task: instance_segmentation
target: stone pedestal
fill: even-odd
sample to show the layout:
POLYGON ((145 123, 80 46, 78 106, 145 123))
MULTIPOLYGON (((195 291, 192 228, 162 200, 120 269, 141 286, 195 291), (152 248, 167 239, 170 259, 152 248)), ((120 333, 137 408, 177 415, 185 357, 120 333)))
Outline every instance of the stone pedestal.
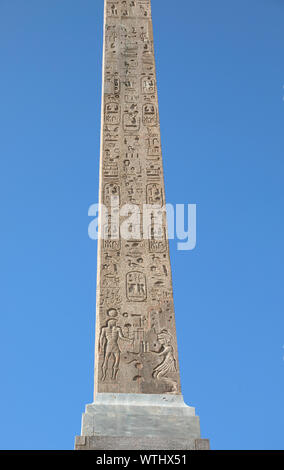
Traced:
POLYGON ((95 402, 86 406, 86 411, 83 415, 82 422, 82 436, 76 437, 75 450, 186 450, 209 449, 209 441, 200 437, 200 428, 199 419, 195 414, 195 409, 186 405, 181 395, 127 394, 117 394, 106 393, 97 395, 95 402))

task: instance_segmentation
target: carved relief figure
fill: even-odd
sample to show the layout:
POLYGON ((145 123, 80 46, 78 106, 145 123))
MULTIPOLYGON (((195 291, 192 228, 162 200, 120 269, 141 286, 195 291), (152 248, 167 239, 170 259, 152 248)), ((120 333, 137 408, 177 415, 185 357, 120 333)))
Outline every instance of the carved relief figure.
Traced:
POLYGON ((118 128, 110 128, 107 126, 106 125, 104 129, 105 135, 105 142, 108 142, 113 143, 118 141, 119 136, 118 132, 118 128))
POLYGON ((157 113, 155 105, 151 104, 147 104, 143 106, 143 124, 146 126, 155 126, 157 123, 157 113))
POLYGON ((138 302, 145 301, 147 297, 146 278, 144 274, 140 272, 131 272, 127 274, 126 279, 126 283, 127 297, 129 301, 138 302))
POLYGON ((118 16, 118 3, 117 1, 115 2, 108 2, 107 7, 107 15, 110 16, 118 16))
POLYGON ((134 0, 127 0, 129 1, 123 0, 122 3, 122 8, 121 15, 125 17, 129 17, 134 15, 135 11, 135 9, 136 5, 134 0))
POLYGON ((114 199, 112 198, 119 198, 120 196, 120 188, 118 184, 114 183, 108 183, 110 184, 106 184, 104 190, 104 201, 106 205, 110 205, 111 203, 114 199))
POLYGON ((120 120, 120 105, 114 102, 109 102, 111 103, 106 104, 105 109, 105 121, 106 123, 115 125, 119 124, 120 120))
POLYGON ((134 42, 129 42, 125 44, 125 48, 124 53, 125 57, 129 57, 136 58, 138 55, 138 44, 137 42, 133 43, 134 42))
MULTIPOLYGON (((113 360, 111 376, 112 380, 116 380, 119 368, 120 358, 120 350, 118 342, 118 339, 132 343, 132 341, 128 338, 124 337, 121 327, 117 326, 117 318, 112 318, 107 321, 107 325, 104 327, 102 327, 99 340, 99 352, 104 356, 102 367, 102 376, 101 380, 105 381, 108 369, 109 369, 109 361, 112 355, 113 360)), ((110 309, 116 315, 116 309, 110 309)), ((107 313, 110 314, 110 311, 107 313)))
POLYGON ((166 251, 167 251, 167 244, 166 233, 165 228, 160 225, 157 225, 150 227, 149 248, 150 253, 162 253, 166 251))
POLYGON ((150 16, 150 6, 147 0, 140 0, 139 3, 139 14, 144 17, 146 17, 150 16))
POLYGON ((118 177, 118 167, 117 163, 114 163, 110 164, 104 164, 103 171, 103 173, 104 177, 109 178, 114 178, 118 177))
POLYGON ((116 223, 111 220, 111 216, 109 216, 108 219, 108 223, 104 225, 103 230, 103 243, 104 249, 109 250, 119 251, 121 247, 120 234, 119 227, 116 223))
MULTIPOLYGON (((147 138, 148 144, 148 157, 153 159, 157 159, 158 156, 159 158, 161 151, 160 140, 158 136, 156 135, 150 135, 148 139, 147 138)), ((150 129, 152 128, 148 128, 148 130, 150 129)))
POLYGON ((143 256, 144 252, 145 245, 144 240, 139 241, 135 241, 127 240, 126 245, 125 243, 126 256, 132 257, 133 258, 137 258, 143 256))
POLYGON ((149 77, 143 77, 142 80, 142 92, 145 93, 154 93, 155 91, 155 81, 152 77, 148 76, 149 77))
POLYGON ((110 288, 106 287, 108 288, 101 288, 100 305, 101 307, 106 306, 113 305, 113 304, 117 305, 121 304, 122 300, 121 296, 120 295, 119 288, 110 288))
POLYGON ((118 147, 116 147, 115 143, 107 143, 109 144, 105 144, 104 153, 104 160, 106 164, 115 164, 118 159, 119 161, 120 151, 118 147))
POLYGON ((177 370, 176 360, 174 354, 174 349, 172 345, 172 335, 166 330, 162 330, 158 335, 158 341, 162 346, 161 352, 155 353, 163 357, 162 361, 159 365, 154 368, 153 375, 154 378, 167 380, 167 381, 171 382, 173 387, 174 391, 177 389, 177 383, 171 379, 166 378, 167 374, 172 372, 176 372, 177 370))
POLYGON ((163 205, 163 193, 160 184, 157 183, 147 184, 147 202, 148 204, 157 205, 163 205))
POLYGON ((147 162, 146 173, 148 178, 159 178, 161 175, 161 167, 158 163, 154 163, 150 161, 151 162, 147 162))
POLYGON ((105 87, 104 92, 107 94, 111 94, 118 95, 120 91, 120 80, 116 73, 115 76, 107 76, 105 80, 105 87))
POLYGON ((128 106, 125 110, 123 117, 123 122, 124 130, 130 132, 137 132, 140 128, 140 119, 138 115, 138 109, 137 104, 132 103, 132 104, 128 106))

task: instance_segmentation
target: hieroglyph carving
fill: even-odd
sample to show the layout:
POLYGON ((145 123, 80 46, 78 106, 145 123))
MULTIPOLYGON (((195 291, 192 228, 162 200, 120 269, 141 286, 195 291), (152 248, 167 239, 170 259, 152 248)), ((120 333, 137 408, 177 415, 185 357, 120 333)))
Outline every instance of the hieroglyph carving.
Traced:
POLYGON ((100 200, 107 209, 107 220, 101 216, 99 231, 103 236, 98 249, 97 317, 95 380, 95 392, 122 393, 179 393, 180 389, 170 263, 166 230, 166 216, 162 215, 159 223, 151 223, 151 227, 144 230, 143 207, 147 204, 162 210, 165 203, 158 102, 150 0, 105 0, 105 25, 101 145, 100 200), (138 227, 138 221, 133 219, 128 223, 130 214, 122 208, 136 205, 140 210, 142 226, 138 227), (114 220, 110 215, 113 210, 112 200, 118 200, 114 220))
POLYGON ((129 301, 136 302, 141 302, 145 301, 147 297, 147 293, 146 280, 145 274, 138 272, 134 271, 136 272, 131 272, 127 274, 126 279, 126 284, 127 298, 129 301))

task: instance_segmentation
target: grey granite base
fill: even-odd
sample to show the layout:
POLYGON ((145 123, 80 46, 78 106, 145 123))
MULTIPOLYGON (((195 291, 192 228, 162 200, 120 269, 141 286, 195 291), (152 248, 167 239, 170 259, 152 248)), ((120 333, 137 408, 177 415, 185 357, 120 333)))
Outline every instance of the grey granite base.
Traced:
POLYGON ((86 406, 86 411, 83 415, 82 422, 82 435, 76 438, 75 449, 80 450, 118 450, 122 449, 131 450, 193 450, 201 448, 209 449, 209 441, 200 437, 200 428, 199 419, 195 414, 195 409, 186 405, 183 400, 182 395, 128 394, 115 394, 106 393, 97 395, 94 403, 86 406))

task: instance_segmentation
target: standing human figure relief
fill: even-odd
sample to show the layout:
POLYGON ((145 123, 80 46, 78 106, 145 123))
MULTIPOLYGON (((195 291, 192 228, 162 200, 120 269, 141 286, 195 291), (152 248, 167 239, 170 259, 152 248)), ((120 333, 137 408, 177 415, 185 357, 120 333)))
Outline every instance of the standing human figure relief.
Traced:
MULTIPOLYGON (((106 327, 102 327, 99 340, 99 353, 103 354, 104 359, 102 366, 102 376, 101 380, 105 382, 106 378, 107 372, 109 368, 109 361, 112 355, 113 356, 113 360, 111 377, 112 381, 117 379, 117 374, 119 369, 120 357, 121 352, 118 343, 118 339, 131 343, 134 343, 131 339, 124 337, 121 327, 117 325, 117 318, 112 318, 107 321, 106 327)), ((117 312, 114 308, 112 312, 117 312)))

